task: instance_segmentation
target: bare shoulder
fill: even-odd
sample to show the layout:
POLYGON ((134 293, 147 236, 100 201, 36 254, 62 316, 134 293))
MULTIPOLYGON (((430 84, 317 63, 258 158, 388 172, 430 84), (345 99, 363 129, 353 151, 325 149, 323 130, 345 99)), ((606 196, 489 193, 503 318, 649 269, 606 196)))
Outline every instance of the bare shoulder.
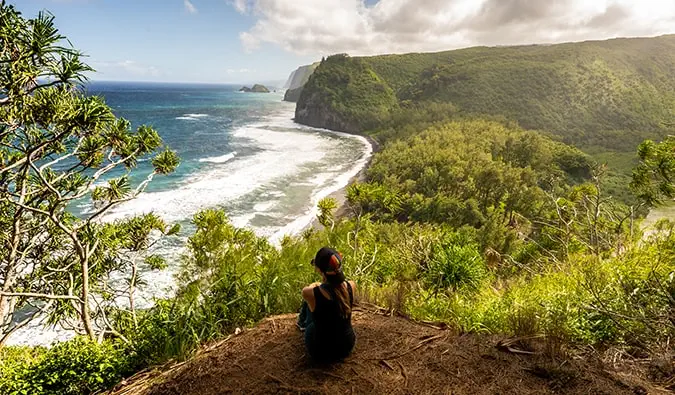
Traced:
POLYGON ((302 289, 302 295, 305 300, 313 300, 314 298, 314 291, 315 285, 313 284, 308 286, 307 286, 302 289))

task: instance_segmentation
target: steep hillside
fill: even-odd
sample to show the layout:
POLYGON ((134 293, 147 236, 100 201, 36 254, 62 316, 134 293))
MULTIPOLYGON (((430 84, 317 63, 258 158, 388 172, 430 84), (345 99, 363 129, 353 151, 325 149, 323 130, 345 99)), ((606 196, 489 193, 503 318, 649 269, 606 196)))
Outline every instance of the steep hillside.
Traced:
POLYGON ((319 63, 317 62, 310 65, 302 66, 292 72, 284 86, 287 90, 284 96, 284 101, 297 102, 304 86, 313 72, 318 67, 319 63))
POLYGON ((540 45, 509 47, 479 47, 438 53, 395 55, 355 58, 343 56, 331 57, 323 61, 306 85, 296 108, 296 118, 299 122, 353 132, 381 126, 388 115, 410 107, 422 108, 431 103, 451 105, 460 115, 490 115, 516 121, 525 128, 545 131, 587 150, 596 147, 621 151, 633 151, 636 145, 646 137, 659 137, 674 129, 665 126, 675 118, 675 35, 652 38, 622 39, 553 45, 540 45), (365 76, 372 82, 371 86, 362 84, 365 76), (374 120, 369 116, 376 113, 379 118, 374 120))
POLYGON ((395 93, 385 80, 375 73, 367 63, 357 58, 351 58, 345 55, 335 55, 324 60, 311 76, 301 94, 295 112, 296 120, 310 126, 327 128, 340 131, 351 132, 357 132, 367 128, 374 127, 383 122, 398 105, 395 93))

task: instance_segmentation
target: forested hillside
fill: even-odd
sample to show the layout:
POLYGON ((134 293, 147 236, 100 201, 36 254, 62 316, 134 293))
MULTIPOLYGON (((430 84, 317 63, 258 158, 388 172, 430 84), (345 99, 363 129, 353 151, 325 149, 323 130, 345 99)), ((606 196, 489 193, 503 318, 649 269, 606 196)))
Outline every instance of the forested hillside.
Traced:
POLYGON ((377 113, 396 113, 399 107, 422 106, 428 103, 450 103, 459 114, 499 116, 518 122, 523 128, 541 130, 559 136, 566 142, 585 148, 596 146, 624 151, 631 150, 646 137, 658 137, 669 131, 675 105, 675 35, 653 38, 623 39, 564 44, 503 47, 480 47, 436 53, 375 56, 362 58, 351 58, 343 55, 326 58, 308 83, 297 107, 297 119, 302 122, 317 123, 311 115, 318 112, 333 115, 345 131, 359 131, 374 127, 371 119, 362 114, 375 109, 362 108, 371 101, 377 103, 377 113), (378 83, 378 87, 371 87, 358 82, 366 75, 378 83), (397 101, 382 101, 382 93, 391 90, 397 101))

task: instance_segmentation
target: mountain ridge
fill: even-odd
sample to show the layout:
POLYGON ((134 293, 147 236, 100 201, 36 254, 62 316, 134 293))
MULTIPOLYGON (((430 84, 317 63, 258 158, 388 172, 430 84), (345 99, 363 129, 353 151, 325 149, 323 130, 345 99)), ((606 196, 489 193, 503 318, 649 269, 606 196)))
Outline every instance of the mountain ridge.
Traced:
POLYGON ((433 103, 451 106, 459 115, 496 116, 517 122, 525 128, 540 130, 554 135, 568 143, 588 148, 594 146, 624 151, 631 150, 645 138, 658 138, 673 130, 663 123, 675 117, 675 34, 649 38, 634 38, 559 44, 498 47, 476 47, 442 52, 383 55, 368 57, 331 56, 321 62, 308 81, 298 99, 296 121, 309 125, 356 133, 383 127, 390 118, 404 109, 433 103))

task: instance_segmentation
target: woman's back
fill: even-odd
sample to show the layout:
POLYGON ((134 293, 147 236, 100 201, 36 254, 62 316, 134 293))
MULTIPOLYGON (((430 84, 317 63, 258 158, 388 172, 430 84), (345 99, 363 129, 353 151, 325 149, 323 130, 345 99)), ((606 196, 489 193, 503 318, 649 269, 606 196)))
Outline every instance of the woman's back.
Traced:
POLYGON ((323 284, 313 288, 315 306, 312 315, 314 325, 306 331, 305 336, 309 352, 314 358, 331 360, 345 358, 351 351, 355 342, 355 335, 351 323, 351 307, 353 303, 353 291, 350 283, 346 280, 341 286, 346 287, 349 298, 349 310, 345 315, 336 296, 336 292, 331 286, 323 284))

